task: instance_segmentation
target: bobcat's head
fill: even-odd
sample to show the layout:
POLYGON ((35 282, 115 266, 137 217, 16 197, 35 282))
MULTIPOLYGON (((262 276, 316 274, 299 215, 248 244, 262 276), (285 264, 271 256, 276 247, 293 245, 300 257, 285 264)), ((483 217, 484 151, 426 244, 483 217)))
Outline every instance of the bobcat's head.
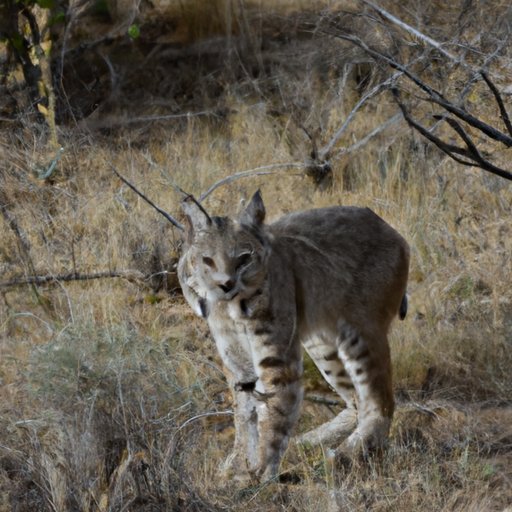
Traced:
POLYGON ((250 297, 259 290, 265 279, 270 246, 267 236, 264 232, 263 227, 265 208, 259 191, 254 194, 249 204, 236 221, 226 217, 210 217, 206 212, 191 196, 181 204, 187 220, 185 256, 188 260, 189 267, 199 295, 211 300, 230 300, 237 296, 242 299, 250 297))

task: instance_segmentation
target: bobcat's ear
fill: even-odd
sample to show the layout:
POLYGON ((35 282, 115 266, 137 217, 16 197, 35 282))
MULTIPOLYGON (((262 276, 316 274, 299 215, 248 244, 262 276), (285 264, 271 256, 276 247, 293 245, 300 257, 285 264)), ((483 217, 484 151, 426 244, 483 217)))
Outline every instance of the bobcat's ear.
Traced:
POLYGON ((186 239, 188 243, 192 242, 194 235, 197 231, 208 229, 212 223, 211 218, 197 200, 192 195, 188 195, 181 203, 181 207, 186 217, 187 222, 186 225, 186 239))
POLYGON ((241 214, 239 220, 241 224, 250 225, 254 226, 259 227, 263 224, 265 217, 265 209, 260 190, 258 190, 253 196, 249 204, 241 214))

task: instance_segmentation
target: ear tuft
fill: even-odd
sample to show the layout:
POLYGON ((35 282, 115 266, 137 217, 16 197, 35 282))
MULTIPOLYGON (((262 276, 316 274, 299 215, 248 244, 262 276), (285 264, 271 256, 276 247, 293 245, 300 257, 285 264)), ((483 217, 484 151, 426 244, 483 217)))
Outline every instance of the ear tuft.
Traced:
POLYGON ((260 189, 258 189, 251 199, 248 205, 245 209, 241 214, 239 220, 241 224, 252 226, 259 227, 263 224, 265 217, 265 207, 262 198, 260 189))

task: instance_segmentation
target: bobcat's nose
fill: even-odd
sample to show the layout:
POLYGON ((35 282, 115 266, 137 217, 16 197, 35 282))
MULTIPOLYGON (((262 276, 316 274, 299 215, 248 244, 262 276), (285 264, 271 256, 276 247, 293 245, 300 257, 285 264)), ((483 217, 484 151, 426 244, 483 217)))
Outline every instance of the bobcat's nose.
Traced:
POLYGON ((234 289, 236 283, 234 280, 230 279, 229 280, 223 283, 218 285, 222 290, 224 293, 228 293, 234 289))

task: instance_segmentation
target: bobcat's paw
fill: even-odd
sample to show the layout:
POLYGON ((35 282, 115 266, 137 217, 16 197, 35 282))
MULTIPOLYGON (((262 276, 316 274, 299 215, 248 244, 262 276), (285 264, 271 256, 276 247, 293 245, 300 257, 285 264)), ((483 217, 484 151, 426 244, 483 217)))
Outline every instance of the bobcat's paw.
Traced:
POLYGON ((387 443, 390 424, 390 418, 379 417, 362 422, 341 446, 340 450, 344 452, 347 456, 353 457, 362 456, 365 458, 371 455, 380 453, 385 447, 387 443))

